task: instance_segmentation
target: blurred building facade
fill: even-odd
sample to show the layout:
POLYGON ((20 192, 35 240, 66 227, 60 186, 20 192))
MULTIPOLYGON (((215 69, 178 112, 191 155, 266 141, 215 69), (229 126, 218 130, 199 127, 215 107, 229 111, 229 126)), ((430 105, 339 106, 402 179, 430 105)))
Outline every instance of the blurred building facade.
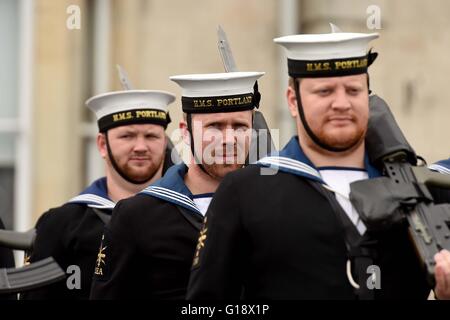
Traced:
POLYGON ((432 6, 420 0, 298 0, 187 0, 0 0, 0 156, 0 215, 9 228, 24 230, 34 225, 37 218, 48 208, 62 204, 103 173, 102 163, 95 146, 96 125, 92 116, 84 107, 84 100, 95 94, 121 89, 115 65, 120 64, 126 69, 135 88, 166 90, 177 94, 178 99, 171 107, 172 124, 167 128, 170 137, 182 116, 179 88, 167 78, 175 74, 215 72, 224 71, 217 49, 216 28, 220 24, 227 33, 239 69, 246 71, 266 71, 259 85, 263 96, 261 108, 271 128, 279 130, 279 148, 294 132, 293 122, 288 114, 284 93, 287 82, 285 54, 271 40, 276 37, 289 34, 329 32, 328 22, 333 22, 344 31, 379 32, 382 36, 372 44, 380 55, 371 69, 371 87, 374 92, 387 100, 407 137, 418 153, 431 162, 450 157, 449 107, 450 91, 446 87, 450 61, 445 57, 450 48, 450 20, 446 18, 450 9, 450 1, 435 0, 432 6), (78 11, 80 28, 72 28, 75 24, 78 11), (370 29, 379 17, 379 29, 370 29))

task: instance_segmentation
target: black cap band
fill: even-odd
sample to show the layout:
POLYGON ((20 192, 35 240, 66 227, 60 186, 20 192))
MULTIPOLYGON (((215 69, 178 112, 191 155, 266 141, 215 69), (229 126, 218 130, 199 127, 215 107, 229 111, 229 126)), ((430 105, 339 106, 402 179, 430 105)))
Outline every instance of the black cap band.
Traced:
POLYGON ((258 102, 253 93, 246 93, 248 94, 231 95, 225 96, 203 97, 182 97, 182 106, 183 112, 188 113, 210 113, 233 112, 240 111, 251 110, 255 107, 258 107, 258 102))
POLYGON ((161 110, 157 109, 134 109, 115 113, 107 115, 98 120, 98 126, 100 132, 105 132, 110 129, 115 127, 134 124, 154 124, 163 126, 164 130, 171 121, 169 114, 161 110))
POLYGON ((291 77, 296 78, 308 78, 329 77, 353 75, 366 73, 368 68, 376 58, 378 54, 370 52, 367 55, 360 57, 320 60, 309 61, 305 60, 296 60, 288 59, 288 72, 291 77))

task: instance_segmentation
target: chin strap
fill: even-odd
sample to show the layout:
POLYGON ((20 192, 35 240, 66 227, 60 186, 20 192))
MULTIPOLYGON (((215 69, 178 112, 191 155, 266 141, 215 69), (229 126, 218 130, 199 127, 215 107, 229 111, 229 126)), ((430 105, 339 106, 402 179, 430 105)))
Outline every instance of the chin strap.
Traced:
POLYGON ((195 150, 194 143, 194 137, 192 127, 192 115, 191 113, 187 113, 187 128, 190 135, 190 147, 192 154, 194 158, 195 164, 198 165, 201 170, 206 174, 210 176, 211 175, 207 172, 202 163, 197 157, 195 150))

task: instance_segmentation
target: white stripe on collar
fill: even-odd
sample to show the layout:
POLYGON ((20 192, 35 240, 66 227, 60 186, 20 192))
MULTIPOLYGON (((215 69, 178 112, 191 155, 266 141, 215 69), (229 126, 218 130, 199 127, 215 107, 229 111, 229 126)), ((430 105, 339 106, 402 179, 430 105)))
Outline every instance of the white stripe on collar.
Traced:
POLYGON ((432 170, 437 171, 443 174, 450 174, 450 169, 438 164, 433 164, 428 167, 428 168, 432 170))
POLYGON ((343 198, 350 199, 347 195, 341 193, 327 184, 322 178, 321 174, 315 169, 309 165, 300 161, 292 159, 292 158, 276 156, 270 156, 260 159, 256 164, 267 165, 273 168, 282 168, 290 170, 295 172, 295 171, 301 174, 306 174, 314 177, 318 179, 322 186, 326 189, 336 194, 340 194, 343 198))
POLYGON ((278 167, 284 168, 292 170, 297 171, 311 175, 322 180, 320 173, 315 169, 307 164, 290 158, 285 157, 273 156, 268 156, 270 157, 265 157, 259 160, 257 163, 278 167))
POLYGON ((115 203, 108 199, 99 196, 94 194, 81 194, 69 200, 68 203, 85 203, 89 207, 97 208, 102 209, 114 209, 115 205, 115 203))
POLYGON ((150 186, 141 191, 141 192, 160 198, 164 199, 164 200, 176 203, 186 207, 186 206, 190 209, 200 214, 202 214, 194 202, 187 196, 183 194, 166 188, 155 186, 150 186))

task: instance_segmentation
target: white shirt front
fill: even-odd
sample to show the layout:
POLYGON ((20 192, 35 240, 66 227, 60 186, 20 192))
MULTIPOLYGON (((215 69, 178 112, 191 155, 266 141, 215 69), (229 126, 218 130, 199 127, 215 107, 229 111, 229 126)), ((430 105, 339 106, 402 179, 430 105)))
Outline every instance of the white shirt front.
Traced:
POLYGON ((212 193, 208 193, 206 194, 201 194, 195 195, 193 196, 193 200, 199 210, 203 216, 205 216, 208 209, 210 203, 212 199, 213 194, 212 193))
POLYGON ((368 173, 364 169, 339 167, 324 167, 318 169, 322 177, 326 184, 336 191, 335 195, 338 202, 344 210, 347 215, 356 227, 361 235, 365 233, 366 227, 360 219, 359 214, 353 206, 349 199, 350 187, 350 183, 360 180, 368 179, 368 173))

